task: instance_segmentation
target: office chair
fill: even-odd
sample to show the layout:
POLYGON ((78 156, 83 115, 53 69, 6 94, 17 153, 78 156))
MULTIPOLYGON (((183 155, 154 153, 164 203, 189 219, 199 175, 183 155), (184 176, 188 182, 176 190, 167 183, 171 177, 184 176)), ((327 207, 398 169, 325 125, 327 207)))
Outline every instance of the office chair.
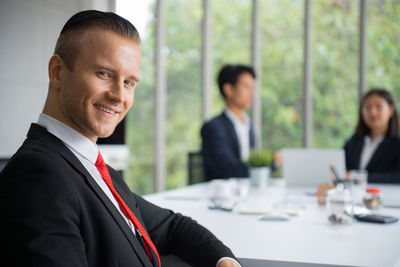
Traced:
POLYGON ((189 185, 203 182, 205 181, 204 176, 203 164, 203 160, 201 152, 189 152, 188 155, 188 183, 189 185))

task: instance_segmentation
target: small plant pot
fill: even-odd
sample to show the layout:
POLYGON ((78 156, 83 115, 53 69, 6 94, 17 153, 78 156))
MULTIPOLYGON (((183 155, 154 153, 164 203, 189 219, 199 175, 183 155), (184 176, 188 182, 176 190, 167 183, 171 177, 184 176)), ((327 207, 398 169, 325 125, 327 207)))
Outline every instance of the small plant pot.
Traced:
POLYGON ((264 188, 267 186, 267 182, 270 176, 270 173, 271 171, 269 167, 251 167, 250 170, 250 185, 255 188, 264 188))

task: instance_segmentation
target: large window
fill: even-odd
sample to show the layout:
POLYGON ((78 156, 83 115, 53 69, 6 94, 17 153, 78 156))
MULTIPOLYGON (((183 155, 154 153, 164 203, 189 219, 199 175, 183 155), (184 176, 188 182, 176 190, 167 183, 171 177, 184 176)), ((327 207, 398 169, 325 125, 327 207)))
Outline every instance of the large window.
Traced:
MULTIPOLYGON (((187 185, 187 155, 189 151, 198 151, 200 147, 200 128, 202 124, 201 111, 201 90, 202 86, 201 73, 202 18, 203 13, 201 0, 173 0, 165 1, 166 27, 165 31, 166 41, 166 48, 167 96, 167 146, 166 150, 167 170, 167 189, 187 185)), ((214 77, 224 63, 244 63, 249 64, 250 60, 251 9, 250 1, 237 1, 211 1, 212 25, 212 48, 214 77), (230 9, 230 15, 226 16, 226 10, 230 9)), ((213 82, 213 114, 221 112, 222 104, 214 78, 213 82)))
POLYGON ((380 0, 368 0, 368 7, 367 40, 368 51, 367 56, 367 64, 368 68, 367 77, 367 84, 368 88, 373 87, 384 87, 392 92, 398 105, 400 104, 400 81, 399 83, 400 74, 400 1, 396 0, 388 0, 384 1, 380 0))
POLYGON ((313 75, 313 117, 312 146, 324 148, 334 147, 342 147, 345 141, 352 133, 356 123, 358 104, 358 48, 359 44, 358 19, 359 10, 358 1, 346 0, 340 1, 313 1, 312 13, 313 27, 312 31, 313 39, 312 45, 313 75))
POLYGON ((141 36, 141 48, 142 58, 140 74, 140 81, 138 85, 135 89, 135 100, 126 120, 126 142, 130 149, 130 157, 128 170, 125 173, 124 177, 131 189, 138 193, 144 194, 149 193, 154 191, 154 96, 154 29, 154 1, 139 1, 142 2, 139 6, 136 1, 125 0, 123 1, 117 1, 117 13, 131 21, 137 28, 141 36))
POLYGON ((212 81, 213 81, 213 87, 212 92, 213 96, 212 111, 213 117, 222 111, 224 105, 216 81, 217 76, 220 69, 223 65, 228 63, 239 64, 250 64, 251 58, 251 1, 235 0, 229 1, 211 1, 211 8, 212 20, 211 24, 212 36, 212 62, 214 73, 212 81))
POLYGON ((261 88, 262 106, 262 144, 264 148, 277 150, 283 147, 298 147, 302 145, 302 102, 303 74, 302 70, 303 62, 303 43, 302 39, 303 35, 303 0, 269 0, 261 2, 260 10, 260 14, 262 57, 261 65, 262 67, 262 72, 260 76, 262 80, 261 88))
POLYGON ((200 148, 199 139, 199 132, 202 121, 201 116, 201 33, 202 5, 201 0, 169 0, 164 2, 165 6, 165 29, 166 51, 167 95, 167 144, 166 151, 167 173, 166 183, 167 189, 179 187, 183 186, 187 184, 187 155, 189 151, 196 151, 200 148))
MULTIPOLYGON (((346 139, 352 135, 356 123, 358 107, 359 67, 359 29, 360 1, 346 0, 311 1, 311 40, 312 86, 312 147, 329 148, 341 148, 346 139)), ((262 109, 262 144, 264 148, 275 150, 285 147, 301 147, 303 138, 303 119, 304 9, 305 0, 265 0, 259 2, 261 49, 261 74, 259 72, 262 109)), ((200 128, 202 124, 202 66, 202 34, 203 0, 165 0, 164 3, 165 69, 167 79, 166 134, 166 189, 187 185, 187 153, 200 149, 200 128)), ((155 0, 149 1, 117 0, 117 11, 140 28, 142 39, 142 54, 141 81, 137 87, 134 105, 128 116, 126 138, 132 156, 125 177, 132 189, 139 193, 148 193, 154 191, 154 109, 154 94, 155 0)), ((227 63, 251 64, 252 0, 239 0, 225 1, 209 1, 211 15, 212 101, 211 116, 221 113, 223 105, 215 80, 220 67, 227 63)), ((392 91, 398 103, 400 103, 400 61, 399 57, 400 23, 400 2, 395 0, 369 0, 367 8, 367 88, 374 86, 385 87, 392 91)))

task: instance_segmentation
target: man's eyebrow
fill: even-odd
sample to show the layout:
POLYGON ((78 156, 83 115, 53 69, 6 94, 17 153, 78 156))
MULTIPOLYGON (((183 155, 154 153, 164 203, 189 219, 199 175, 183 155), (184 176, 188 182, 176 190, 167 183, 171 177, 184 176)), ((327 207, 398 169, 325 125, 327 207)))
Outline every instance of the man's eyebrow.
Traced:
MULTIPOLYGON (((113 73, 116 71, 112 68, 104 65, 98 64, 93 64, 93 67, 96 69, 103 69, 111 72, 113 73)), ((136 82, 139 82, 139 77, 135 75, 131 75, 127 78, 132 79, 136 82)))
POLYGON ((140 80, 139 77, 135 75, 131 75, 127 78, 133 79, 137 84, 140 80))
POLYGON ((92 66, 94 67, 92 68, 99 69, 103 69, 107 70, 111 72, 115 72, 113 68, 112 70, 112 68, 105 65, 97 64, 95 62, 92 66))

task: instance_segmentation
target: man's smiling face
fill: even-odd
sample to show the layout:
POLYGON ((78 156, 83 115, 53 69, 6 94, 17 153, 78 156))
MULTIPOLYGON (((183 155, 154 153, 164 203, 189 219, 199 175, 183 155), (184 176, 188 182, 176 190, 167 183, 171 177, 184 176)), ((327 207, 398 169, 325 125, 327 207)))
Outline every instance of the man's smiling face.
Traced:
POLYGON ((139 79, 140 57, 141 59, 139 44, 135 41, 112 32, 94 28, 86 31, 82 37, 82 46, 73 64, 72 70, 68 69, 64 64, 60 73, 60 86, 58 93, 59 110, 57 119, 68 125, 87 137, 95 143, 98 137, 106 137, 112 134, 115 128, 129 110, 133 103, 135 86, 139 79))

